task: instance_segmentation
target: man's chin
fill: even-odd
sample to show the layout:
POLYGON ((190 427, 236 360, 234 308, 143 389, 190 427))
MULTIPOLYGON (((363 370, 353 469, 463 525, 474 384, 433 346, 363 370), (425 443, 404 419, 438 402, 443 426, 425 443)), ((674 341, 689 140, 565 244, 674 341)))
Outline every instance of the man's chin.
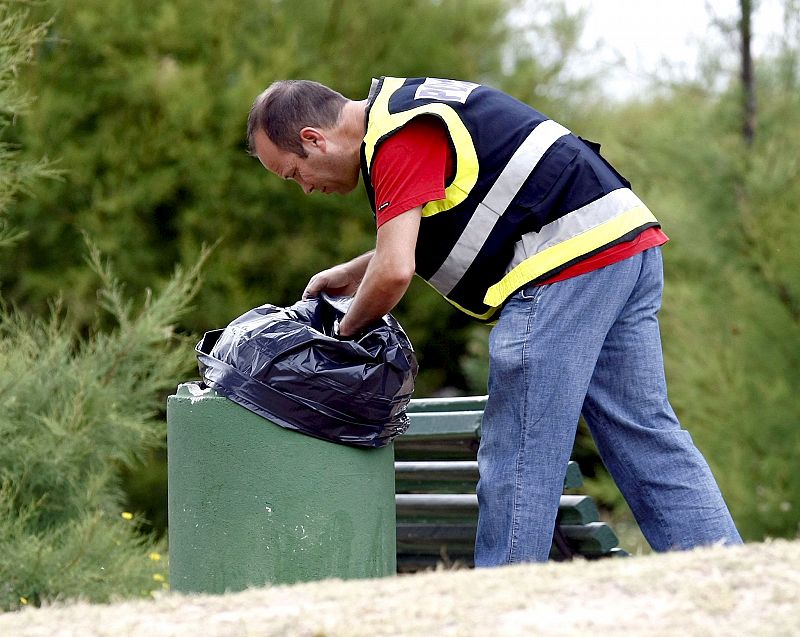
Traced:
POLYGON ((344 195, 349 193, 355 190, 358 185, 357 181, 355 184, 351 185, 342 186, 328 191, 330 193, 334 193, 344 195))

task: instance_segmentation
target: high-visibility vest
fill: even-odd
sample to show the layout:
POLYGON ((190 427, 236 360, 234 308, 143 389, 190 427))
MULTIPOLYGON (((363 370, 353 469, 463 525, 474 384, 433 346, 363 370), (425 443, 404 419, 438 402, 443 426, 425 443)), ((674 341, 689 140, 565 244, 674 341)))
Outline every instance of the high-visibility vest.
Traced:
POLYGON ((573 135, 569 130, 529 106, 496 89, 468 82, 433 78, 384 78, 374 81, 368 100, 366 133, 361 147, 361 169, 373 211, 377 208, 369 172, 379 145, 414 118, 423 115, 438 117, 446 127, 455 155, 455 173, 445 187, 445 198, 424 205, 416 249, 416 272, 456 307, 479 320, 491 321, 511 293, 530 282, 544 279, 612 245, 632 238, 645 229, 660 223, 630 188, 630 184, 598 152, 599 146, 573 135))

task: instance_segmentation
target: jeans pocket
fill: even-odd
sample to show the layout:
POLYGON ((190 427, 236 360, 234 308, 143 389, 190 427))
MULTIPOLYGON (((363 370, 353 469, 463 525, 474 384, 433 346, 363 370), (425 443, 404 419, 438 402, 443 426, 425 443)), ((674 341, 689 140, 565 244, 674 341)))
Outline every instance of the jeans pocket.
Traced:
POLYGON ((536 300, 541 294, 546 286, 547 285, 533 284, 528 284, 518 290, 518 292, 514 295, 519 299, 529 301, 536 300))

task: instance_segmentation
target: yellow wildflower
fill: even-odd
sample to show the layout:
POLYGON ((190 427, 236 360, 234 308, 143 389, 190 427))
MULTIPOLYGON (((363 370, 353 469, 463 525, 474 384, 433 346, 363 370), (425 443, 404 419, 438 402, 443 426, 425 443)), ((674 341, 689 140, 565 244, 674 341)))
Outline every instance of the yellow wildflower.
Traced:
POLYGON ((156 552, 150 552, 148 556, 150 560, 155 561, 157 561, 156 562, 161 560, 161 556, 160 553, 156 552))
POLYGON ((134 516, 133 515, 131 512, 128 512, 126 511, 121 513, 121 517, 126 520, 132 520, 134 516))
POLYGON ((157 573, 153 575, 153 580, 154 580, 158 582, 164 582, 165 580, 164 576, 160 574, 157 573))
POLYGON ((25 597, 20 597, 19 599, 21 604, 23 605, 27 605, 28 603, 28 599, 25 597))

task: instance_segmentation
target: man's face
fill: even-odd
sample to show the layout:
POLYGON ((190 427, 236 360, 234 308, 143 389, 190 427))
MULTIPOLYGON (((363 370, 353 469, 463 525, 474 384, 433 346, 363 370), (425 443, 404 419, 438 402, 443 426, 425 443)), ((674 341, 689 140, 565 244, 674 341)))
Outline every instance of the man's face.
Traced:
POLYGON ((325 194, 339 193, 344 194, 351 191, 358 185, 359 173, 359 165, 350 166, 334 144, 320 131, 310 128, 305 128, 300 132, 302 144, 308 155, 303 157, 291 152, 280 149, 272 142, 263 130, 257 131, 254 137, 254 143, 256 154, 264 168, 282 178, 295 180, 307 195, 315 191, 325 194))

